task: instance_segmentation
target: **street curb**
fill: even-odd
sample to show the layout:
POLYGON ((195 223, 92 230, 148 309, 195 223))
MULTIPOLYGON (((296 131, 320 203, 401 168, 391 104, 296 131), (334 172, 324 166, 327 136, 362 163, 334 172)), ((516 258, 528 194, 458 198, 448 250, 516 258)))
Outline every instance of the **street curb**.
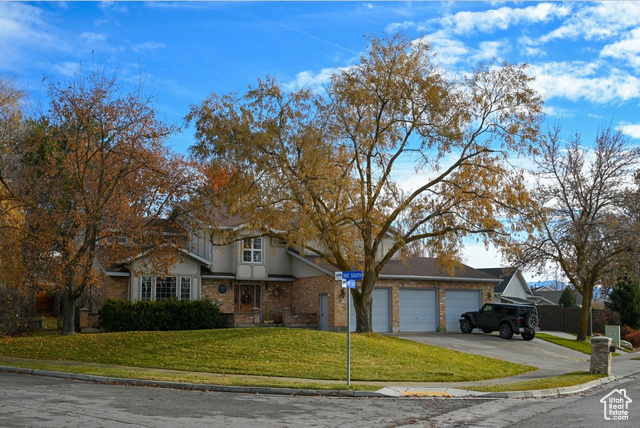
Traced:
POLYGON ((607 383, 620 379, 622 378, 618 376, 610 376, 608 377, 594 380, 583 384, 566 387, 555 388, 539 390, 517 391, 494 393, 488 393, 481 396, 484 398, 541 398, 568 394, 582 392, 607 383))
MULTIPOLYGON (((378 398, 403 398, 400 396, 371 391, 323 390, 265 387, 253 387, 175 382, 131 379, 61 372, 5 366, 0 365, 0 372, 5 372, 19 374, 24 374, 97 383, 166 388, 205 391, 271 395, 310 396, 318 396, 378 398)), ((566 387, 538 390, 517 391, 477 394, 474 398, 493 398, 497 399, 512 398, 541 398, 581 392, 626 377, 624 376, 610 376, 582 384, 566 387)))
POLYGON ((97 383, 167 388, 205 391, 256 394, 263 394, 299 396, 325 396, 348 397, 377 397, 384 398, 389 396, 377 392, 369 391, 327 390, 300 389, 290 388, 260 387, 231 386, 207 384, 199 384, 164 381, 142 380, 123 378, 109 377, 81 374, 33 369, 20 368, 0 365, 0 372, 34 375, 47 377, 76 380, 97 383))

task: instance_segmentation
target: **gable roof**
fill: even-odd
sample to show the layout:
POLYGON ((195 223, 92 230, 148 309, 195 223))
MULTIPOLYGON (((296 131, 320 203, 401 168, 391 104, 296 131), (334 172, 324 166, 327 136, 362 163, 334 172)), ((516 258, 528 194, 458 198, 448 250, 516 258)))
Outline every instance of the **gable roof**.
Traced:
MULTIPOLYGON (((535 296, 539 296, 552 303, 558 305, 561 296, 564 290, 550 290, 536 289, 532 291, 535 296)), ((582 297, 581 293, 574 291, 574 294, 576 298, 576 305, 581 306, 582 304, 582 297)))
MULTIPOLYGON (((470 267, 466 265, 461 265, 455 268, 453 276, 439 265, 436 258, 416 257, 400 260, 390 260, 383 268, 380 274, 380 279, 405 279, 428 280, 480 282, 495 283, 500 280, 479 270, 470 267)), ((290 250, 289 253, 326 274, 332 275, 339 270, 328 264, 325 260, 318 256, 302 256, 290 250)))
POLYGON ((497 268, 483 268, 477 269, 493 277, 501 279, 501 282, 497 284, 494 288, 494 293, 498 293, 500 294, 504 292, 507 286, 511 281, 518 271, 516 268, 510 267, 501 267, 497 268))

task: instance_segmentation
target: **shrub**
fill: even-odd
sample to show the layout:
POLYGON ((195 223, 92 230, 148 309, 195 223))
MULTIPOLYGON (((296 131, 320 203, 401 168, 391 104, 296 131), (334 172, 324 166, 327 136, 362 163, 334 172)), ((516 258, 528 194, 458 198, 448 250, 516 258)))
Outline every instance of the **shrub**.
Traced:
POLYGON ((0 284, 0 337, 18 335, 25 333, 31 330, 30 325, 30 320, 34 317, 36 310, 35 301, 33 294, 17 288, 0 284))
POLYGON ((640 330, 636 330, 623 336, 623 339, 631 343, 634 348, 636 348, 640 347, 640 330))
POLYGON ((624 337, 634 332, 635 331, 634 329, 630 327, 625 325, 626 326, 622 326, 620 330, 621 337, 624 339, 624 337))
POLYGON ((182 301, 175 299, 161 301, 146 301, 131 302, 120 300, 106 300, 99 311, 99 327, 107 331, 158 331, 207 329, 218 328, 220 323, 220 312, 218 306, 210 300, 182 301))

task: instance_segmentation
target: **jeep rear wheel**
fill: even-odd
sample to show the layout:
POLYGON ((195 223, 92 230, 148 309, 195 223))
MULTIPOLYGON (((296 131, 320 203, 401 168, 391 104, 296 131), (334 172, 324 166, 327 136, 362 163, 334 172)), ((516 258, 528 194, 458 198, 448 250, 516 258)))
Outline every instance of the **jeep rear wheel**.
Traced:
POLYGON ((460 329, 463 333, 468 334, 472 332, 473 328, 470 321, 467 319, 463 319, 465 320, 460 321, 460 329))
POLYGON ((531 331, 526 331, 521 334, 523 339, 528 341, 532 340, 535 336, 535 332, 531 331))
POLYGON ((506 323, 500 325, 499 330, 500 336, 504 339, 511 339, 513 335, 513 331, 510 325, 506 323))

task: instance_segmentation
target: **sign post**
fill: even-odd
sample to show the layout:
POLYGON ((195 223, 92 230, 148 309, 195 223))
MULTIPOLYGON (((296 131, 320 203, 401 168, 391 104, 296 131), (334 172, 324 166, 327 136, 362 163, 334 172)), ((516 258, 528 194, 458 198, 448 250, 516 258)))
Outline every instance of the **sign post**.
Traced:
POLYGON ((344 272, 335 272, 335 279, 342 281, 342 287, 347 289, 347 386, 350 386, 350 318, 351 294, 349 289, 356 288, 355 280, 362 280, 363 276, 362 271, 344 271, 344 272))

